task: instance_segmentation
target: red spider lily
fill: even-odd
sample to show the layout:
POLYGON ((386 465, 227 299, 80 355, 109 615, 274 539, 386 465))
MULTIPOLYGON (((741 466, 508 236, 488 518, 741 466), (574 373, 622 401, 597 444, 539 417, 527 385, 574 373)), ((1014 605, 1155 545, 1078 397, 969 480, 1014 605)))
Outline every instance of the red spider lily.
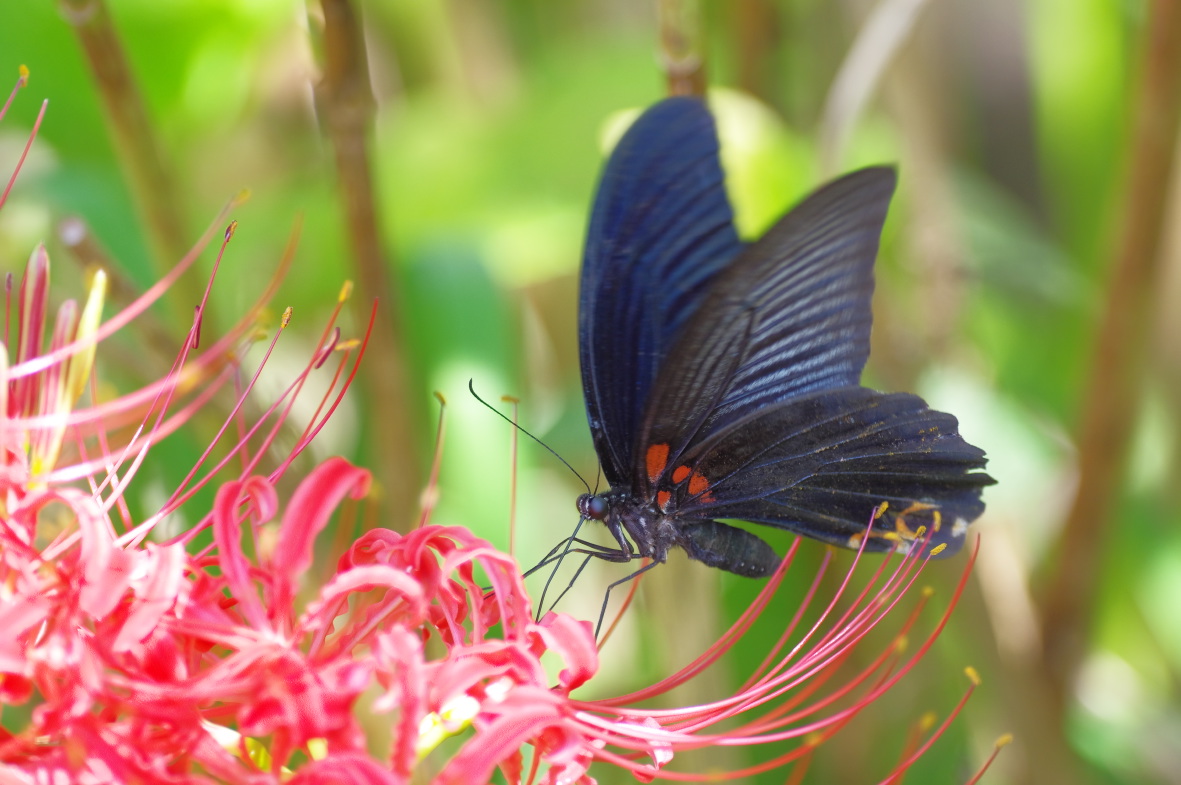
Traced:
POLYGON ((369 474, 336 457, 307 475, 288 500, 280 500, 275 482, 331 415, 352 379, 365 345, 341 341, 331 324, 298 378, 250 425, 240 408, 258 375, 237 390, 237 401, 210 448, 157 512, 137 521, 126 498, 140 468, 154 459, 153 446, 187 423, 222 386, 241 377, 239 359, 253 338, 258 314, 274 285, 230 332, 199 350, 204 298, 177 359, 163 378, 129 394, 98 402, 93 377, 97 345, 140 315, 192 264, 213 234, 208 232, 171 274, 111 319, 101 321, 105 278, 98 274, 85 307, 67 301, 50 322, 48 253, 36 248, 18 290, 8 284, 11 360, 0 366, 0 648, 0 782, 207 782, 354 781, 405 782, 439 742, 470 727, 471 742, 443 768, 439 781, 481 781, 529 740, 542 745, 553 771, 562 772, 580 755, 582 738, 569 729, 568 693, 597 670, 597 652, 588 627, 559 615, 535 624, 515 562, 462 530, 429 526, 405 537, 383 530, 369 532, 346 552, 332 577, 304 595, 315 542, 342 500, 364 495, 369 474), (328 394, 288 455, 267 473, 258 470, 304 383, 334 352, 340 358, 328 394), (174 542, 147 542, 155 525, 216 480, 214 509, 174 542), (391 716, 391 755, 380 763, 368 753, 355 702, 366 689, 380 691, 373 712, 391 716), (553 651, 566 663, 554 689, 539 659, 553 651), (210 530, 212 546, 192 554, 185 546, 202 530, 210 530), (425 643, 433 637, 448 649, 445 658, 428 658, 425 643), (486 595, 476 577, 493 587, 486 595))

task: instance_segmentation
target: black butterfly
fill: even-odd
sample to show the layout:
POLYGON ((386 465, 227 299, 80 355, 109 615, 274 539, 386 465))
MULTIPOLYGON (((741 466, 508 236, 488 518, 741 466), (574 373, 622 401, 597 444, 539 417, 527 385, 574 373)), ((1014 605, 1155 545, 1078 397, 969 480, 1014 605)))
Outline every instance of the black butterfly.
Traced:
POLYGON ((581 366, 591 434, 611 491, 577 499, 581 516, 604 522, 620 546, 593 554, 617 562, 645 556, 660 564, 675 545, 700 562, 745 576, 768 576, 780 559, 761 538, 716 519, 739 519, 774 526, 839 546, 858 547, 868 531, 867 551, 908 550, 915 541, 946 555, 961 547, 969 524, 982 513, 981 489, 995 481, 981 471, 985 453, 958 436, 955 416, 931 410, 915 395, 881 393, 859 385, 869 351, 873 265, 896 175, 891 167, 868 168, 845 176, 812 193, 755 243, 739 241, 724 188, 713 121, 702 101, 682 97, 665 100, 646 111, 625 134, 605 167, 590 224, 581 278, 579 325, 581 366), (870 529, 870 516, 885 503, 870 529))

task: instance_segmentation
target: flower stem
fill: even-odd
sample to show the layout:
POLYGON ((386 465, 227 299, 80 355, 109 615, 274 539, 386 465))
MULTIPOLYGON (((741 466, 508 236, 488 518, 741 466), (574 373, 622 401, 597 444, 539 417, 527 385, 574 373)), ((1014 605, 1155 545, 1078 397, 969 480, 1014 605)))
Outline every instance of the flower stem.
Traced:
MULTIPOLYGON (((66 19, 73 27, 101 95, 106 121, 128 186, 146 227, 153 267, 157 275, 164 275, 188 250, 182 214, 173 177, 161 144, 152 126, 144 100, 106 6, 103 0, 62 0, 61 5, 66 19)), ((176 302, 184 301, 184 307, 177 313, 190 314, 192 305, 188 296, 205 288, 199 271, 191 271, 174 291, 176 302)))
POLYGON ((1153 0, 1143 29, 1146 35, 1137 96, 1132 109, 1132 127, 1128 136, 1127 176, 1106 301, 1094 351, 1081 422, 1078 487, 1061 539, 1056 569, 1047 582, 1043 600, 1044 673, 1051 682, 1060 709, 1066 703, 1075 674, 1084 654, 1101 574, 1127 450, 1143 386, 1146 338, 1161 274, 1160 255, 1168 190, 1174 167, 1181 112, 1181 6, 1172 0, 1153 0))
POLYGON ((706 87, 706 75, 702 28, 701 10, 699 0, 660 0, 658 7, 660 34, 660 53, 666 74, 667 88, 670 95, 691 95, 704 96, 706 87))
POLYGON ((414 437, 412 412, 405 375, 405 355, 398 328, 397 305, 377 224, 378 207, 374 194, 369 147, 374 115, 374 100, 368 72, 365 41, 359 12, 349 0, 322 0, 323 19, 322 56, 323 75, 315 91, 316 103, 334 150, 337 173, 361 297, 352 298, 357 321, 367 320, 371 297, 380 301, 365 379, 370 412, 376 415, 370 419, 370 457, 383 490, 382 499, 396 528, 409 528, 422 480, 419 464, 413 454, 414 437))

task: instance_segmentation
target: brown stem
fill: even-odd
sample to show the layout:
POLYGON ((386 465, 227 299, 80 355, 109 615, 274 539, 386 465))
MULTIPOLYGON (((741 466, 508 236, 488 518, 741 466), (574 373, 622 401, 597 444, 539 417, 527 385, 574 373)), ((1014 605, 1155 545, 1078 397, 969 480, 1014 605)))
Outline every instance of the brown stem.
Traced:
MULTIPOLYGON (((144 223, 156 273, 162 275, 184 256, 188 248, 176 189, 160 143, 154 131, 141 93, 105 4, 102 0, 61 0, 62 12, 74 29, 100 93, 107 125, 125 178, 144 223)), ((191 295, 204 289, 204 279, 196 268, 190 270, 174 290, 176 298, 186 298, 181 311, 187 319, 192 310, 191 295)))
POLYGON ((776 104, 779 97, 775 88, 777 82, 775 64, 776 47, 781 42, 779 12, 775 5, 767 0, 736 0, 733 7, 733 32, 737 65, 737 83, 740 88, 768 104, 776 104))
POLYGON ((1115 247, 1107 300, 1094 354, 1081 425, 1079 487, 1062 534, 1057 565, 1046 586, 1043 604, 1043 633, 1045 645, 1045 674, 1052 682, 1060 708, 1065 705, 1077 668, 1084 654, 1110 525, 1113 519, 1129 438, 1142 388, 1146 338, 1161 270, 1159 257, 1168 188, 1173 169, 1181 114, 1181 5, 1173 0, 1153 0, 1145 27, 1147 37, 1128 145, 1128 169, 1123 213, 1115 247))
POLYGON ((410 527, 422 480, 418 461, 414 459, 413 421, 404 370, 404 352, 399 339, 396 303, 377 224, 377 210, 371 174, 369 144, 375 110, 367 66, 366 46, 359 13, 349 0, 323 0, 323 76, 315 91, 316 104, 333 147, 341 197, 344 203, 349 238, 361 296, 353 298, 354 313, 360 324, 367 323, 372 297, 380 301, 363 377, 372 417, 367 424, 376 476, 384 490, 383 504, 388 519, 395 528, 410 527))
POLYGON ((691 95, 704 96, 706 88, 706 77, 700 5, 698 0, 658 0, 658 11, 660 31, 660 49, 666 74, 669 95, 691 95))

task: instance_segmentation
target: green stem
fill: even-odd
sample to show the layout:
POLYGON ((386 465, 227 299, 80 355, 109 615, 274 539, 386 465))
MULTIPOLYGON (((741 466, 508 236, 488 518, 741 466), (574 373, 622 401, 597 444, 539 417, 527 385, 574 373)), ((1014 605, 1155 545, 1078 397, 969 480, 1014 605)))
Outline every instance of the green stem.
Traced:
MULTIPOLYGON (((184 256, 188 248, 182 215, 171 171, 166 162, 162 146, 154 130, 141 93, 104 0, 61 0, 63 15, 73 27, 99 91, 106 120, 122 171, 146 230, 153 267, 157 275, 163 275, 184 256)), ((181 297, 186 305, 179 311, 187 321, 192 317, 192 293, 204 290, 204 281, 201 272, 194 267, 173 290, 174 304, 180 305, 181 297)))

